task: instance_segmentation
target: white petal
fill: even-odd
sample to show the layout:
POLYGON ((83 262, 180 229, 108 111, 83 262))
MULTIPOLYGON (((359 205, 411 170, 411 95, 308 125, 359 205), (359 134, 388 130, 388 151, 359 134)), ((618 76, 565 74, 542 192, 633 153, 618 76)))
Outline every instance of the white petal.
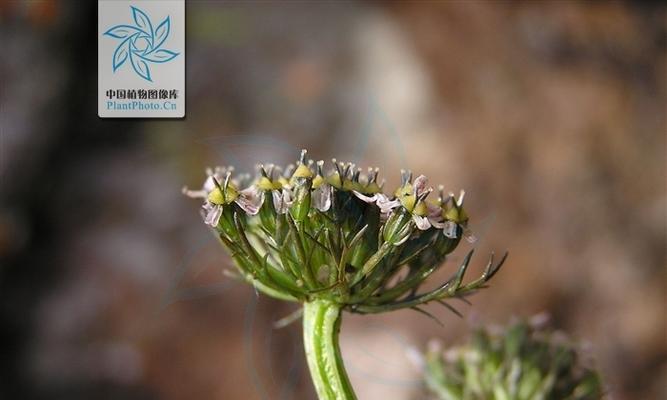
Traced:
POLYGON ((282 214, 286 212, 283 201, 281 192, 277 191, 273 191, 271 192, 273 199, 273 204, 275 209, 277 213, 282 214))
POLYGON ((214 205, 208 202, 203 205, 203 207, 206 211, 205 219, 205 223, 215 228, 218 224, 223 211, 223 205, 214 205))
POLYGON ((389 203, 385 203, 384 206, 379 206, 381 213, 385 214, 393 212, 393 210, 399 206, 400 206, 400 201, 396 200, 396 201, 389 203))
POLYGON ((463 233, 463 237, 470 243, 474 243, 478 240, 477 238, 469 228, 464 228, 463 233))
MULTIPOLYGON (((203 186, 202 189, 203 191, 210 192, 214 190, 216 186, 215 183, 214 178, 213 180, 214 175, 209 175, 205 181, 203 186)), ((216 179, 220 182, 221 182, 218 178, 217 176, 216 179)))
POLYGON ((444 225, 443 232, 444 236, 445 236, 452 239, 457 237, 457 224, 452 221, 446 221, 444 225))
POLYGON ((446 223, 437 219, 431 218, 429 218, 431 225, 437 229, 444 229, 446 225, 446 223))
POLYGON ((312 197, 313 206, 320 211, 325 212, 330 209, 332 201, 332 187, 327 184, 322 184, 320 187, 314 190, 312 197))
POLYGON ((353 194, 358 198, 363 201, 367 203, 372 203, 376 201, 378 196, 377 195, 367 196, 357 191, 354 191, 353 189, 353 194))
POLYGON ((283 188, 282 192, 276 191, 272 191, 273 200, 275 209, 277 213, 281 214, 285 214, 291 205, 292 203, 290 190, 284 189, 283 188))
POLYGON ((292 191, 288 189, 282 189, 282 193, 283 201, 289 206, 291 206, 293 202, 292 195, 292 191))
POLYGON ((416 196, 420 196, 428 190, 427 188, 428 180, 424 175, 420 175, 414 180, 413 187, 416 196))
POLYGON ((247 189, 243 190, 235 201, 245 212, 251 215, 256 215, 261 207, 263 203, 264 199, 264 192, 259 190, 254 186, 252 186, 247 189))
POLYGON ((206 199, 208 196, 209 191, 208 193, 206 190, 190 190, 186 187, 183 187, 182 192, 182 193, 191 198, 201 198, 206 199))
POLYGON ((418 229, 423 230, 428 230, 431 226, 431 225, 427 217, 418 216, 413 214, 412 218, 416 225, 418 229))
POLYGON ((415 347, 411 346, 406 349, 405 352, 406 358, 419 370, 424 370, 426 367, 426 358, 422 355, 421 350, 415 347))
POLYGON ((388 201, 388 197, 383 193, 378 193, 374 196, 376 196, 376 202, 380 202, 382 201, 384 202, 388 201))
POLYGON ((380 209, 382 213, 387 213, 391 211, 393 209, 399 206, 400 206, 400 201, 396 199, 397 200, 389 200, 387 196, 383 194, 376 194, 377 198, 376 203, 377 205, 380 209))
POLYGON ((427 213, 430 219, 434 220, 438 220, 441 219, 442 209, 439 205, 434 204, 430 202, 426 202, 427 208, 427 213))

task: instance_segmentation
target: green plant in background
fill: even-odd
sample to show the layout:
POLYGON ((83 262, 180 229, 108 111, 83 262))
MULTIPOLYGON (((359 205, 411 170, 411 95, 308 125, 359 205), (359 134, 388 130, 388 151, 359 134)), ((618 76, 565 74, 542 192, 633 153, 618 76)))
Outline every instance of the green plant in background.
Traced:
POLYGON ((463 237, 474 240, 468 229, 468 217, 463 207, 463 193, 457 198, 440 190, 436 199, 428 199, 432 191, 423 175, 413 179, 410 172, 402 171, 402 185, 391 195, 383 193, 376 168, 364 174, 352 164, 333 161, 333 170, 325 174, 323 161, 307 160, 305 149, 298 162, 283 170, 276 166, 258 166, 258 176, 243 175, 234 177, 232 168, 218 168, 206 171, 208 176, 201 190, 183 190, 187 196, 204 199, 203 219, 212 228, 238 268, 238 277, 270 297, 302 303, 304 345, 311 376, 320 399, 356 399, 343 364, 338 341, 342 310, 361 314, 376 313, 408 308, 431 315, 419 307, 430 302, 438 302, 450 308, 445 299, 467 296, 484 287, 502 265, 506 256, 496 265, 491 257, 482 275, 470 283, 462 282, 473 252, 468 253, 459 269, 447 280, 432 290, 420 291, 423 282, 439 268, 446 256, 455 249, 463 237))
POLYGON ((476 331, 468 344, 442 351, 438 342, 432 342, 423 362, 425 384, 437 398, 443 400, 592 400, 601 399, 603 394, 601 379, 597 372, 584 366, 579 349, 561 334, 544 328, 544 324, 519 321, 502 330, 483 328, 476 331))

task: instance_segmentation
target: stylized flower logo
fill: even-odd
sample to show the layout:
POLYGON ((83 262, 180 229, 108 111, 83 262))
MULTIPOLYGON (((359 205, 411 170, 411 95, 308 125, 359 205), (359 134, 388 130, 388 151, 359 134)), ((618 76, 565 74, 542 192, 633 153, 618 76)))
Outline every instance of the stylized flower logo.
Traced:
POLYGON ((135 26, 122 24, 113 26, 103 34, 122 41, 115 50, 113 56, 113 68, 114 72, 124 64, 129 59, 134 71, 145 80, 152 81, 149 63, 165 63, 175 58, 179 53, 161 48, 170 33, 170 19, 168 15, 154 30, 150 19, 145 12, 135 7, 131 6, 135 26))

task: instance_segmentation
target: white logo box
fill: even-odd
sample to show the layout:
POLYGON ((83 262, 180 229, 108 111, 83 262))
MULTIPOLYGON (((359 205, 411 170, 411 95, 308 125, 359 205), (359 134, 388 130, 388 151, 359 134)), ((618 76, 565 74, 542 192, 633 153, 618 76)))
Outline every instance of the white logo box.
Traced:
POLYGON ((185 116, 185 0, 98 0, 98 115, 102 118, 181 118, 185 116))

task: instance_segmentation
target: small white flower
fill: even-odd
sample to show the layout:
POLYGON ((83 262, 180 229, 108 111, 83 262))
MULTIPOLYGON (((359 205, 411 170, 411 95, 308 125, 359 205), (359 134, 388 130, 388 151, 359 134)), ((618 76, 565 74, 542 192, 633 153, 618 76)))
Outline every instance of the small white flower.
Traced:
POLYGON ((463 232, 462 237, 466 239, 469 243, 474 243, 477 239, 473 234, 471 230, 467 227, 468 221, 467 215, 463 209, 463 202, 465 195, 465 191, 461 190, 458 199, 455 198, 454 194, 450 192, 447 198, 443 200, 442 189, 440 187, 441 195, 439 200, 440 206, 429 213, 432 225, 438 229, 442 229, 443 235, 449 238, 454 239, 458 237, 458 227, 461 227, 463 232), (440 210, 440 216, 436 215, 436 210, 440 210))
POLYGON ((413 221, 419 230, 428 230, 432 225, 428 215, 429 210, 424 202, 424 198, 433 190, 428 185, 428 180, 424 175, 420 175, 415 179, 413 184, 409 183, 410 175, 409 171, 402 171, 404 184, 397 192, 397 197, 392 200, 382 193, 378 193, 371 197, 355 192, 355 195, 365 201, 375 200, 376 204, 379 208, 382 215, 387 215, 391 213, 400 206, 403 206, 407 211, 411 213, 413 221), (424 208, 423 213, 416 210, 424 208))
POLYGON ((379 172, 379 168, 368 168, 368 174, 366 177, 362 177, 359 181, 359 186, 363 191, 353 189, 352 191, 355 196, 356 197, 365 202, 370 204, 375 203, 378 199, 382 191, 383 182, 379 184, 377 180, 379 172))
POLYGON ((219 166, 214 169, 208 168, 206 170, 207 178, 206 178, 202 187, 200 190, 189 190, 187 186, 182 187, 182 193, 191 198, 200 198, 205 199, 208 197, 209 193, 213 191, 216 187, 215 181, 222 182, 226 177, 228 172, 230 173, 235 169, 232 167, 221 167, 219 166))
POLYGON ((206 224, 214 227, 218 225, 221 216, 225 205, 232 203, 236 203, 242 210, 251 215, 256 215, 259 211, 264 199, 264 193, 260 191, 253 185, 239 192, 236 188, 236 183, 231 178, 231 174, 232 168, 226 168, 216 167, 215 170, 207 169, 207 178, 204 183, 201 190, 190 190, 186 187, 181 191, 190 198, 203 198, 205 201, 202 207, 203 211, 203 217, 206 224), (221 177, 224 177, 224 184, 220 186, 221 177), (225 189, 220 190, 219 186, 225 189))

